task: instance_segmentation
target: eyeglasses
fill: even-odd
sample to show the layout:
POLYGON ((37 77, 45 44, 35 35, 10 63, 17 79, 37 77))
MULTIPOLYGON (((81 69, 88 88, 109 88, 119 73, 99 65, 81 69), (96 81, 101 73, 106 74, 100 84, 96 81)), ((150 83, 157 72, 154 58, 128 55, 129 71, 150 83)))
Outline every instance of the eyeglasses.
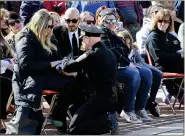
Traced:
POLYGON ((77 23, 79 19, 65 19, 65 22, 69 24, 71 21, 74 25, 75 24, 77 23))
POLYGON ((103 21, 107 24, 116 24, 117 22, 117 20, 115 19, 108 19, 103 21))
POLYGON ((50 29, 53 29, 54 25, 48 25, 49 30, 50 29))
POLYGON ((22 21, 19 20, 17 20, 7 23, 12 26, 14 26, 16 22, 16 24, 18 24, 22 21))
POLYGON ((166 24, 171 22, 168 20, 158 20, 158 23, 160 23, 164 22, 166 24))
POLYGON ((95 24, 95 20, 91 21, 93 20, 85 20, 87 21, 83 21, 86 22, 89 26, 91 24, 95 24))

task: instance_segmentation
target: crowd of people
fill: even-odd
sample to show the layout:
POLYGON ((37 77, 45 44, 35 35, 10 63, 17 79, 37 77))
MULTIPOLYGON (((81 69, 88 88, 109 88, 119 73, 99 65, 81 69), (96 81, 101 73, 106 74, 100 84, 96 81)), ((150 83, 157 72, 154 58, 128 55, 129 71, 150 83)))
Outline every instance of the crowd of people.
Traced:
MULTIPOLYGON (((160 110, 156 98, 161 83, 163 72, 184 73, 184 1, 177 1, 172 1, 66 1, 5 1, 0 3, 0 37, 1 73, 0 77, 1 81, 0 118, 2 120, 6 119, 8 114, 12 112, 12 117, 7 126, 6 134, 27 134, 36 135, 41 133, 44 119, 41 107, 42 90, 54 90, 59 92, 58 98, 49 120, 56 128, 60 134, 103 134, 111 132, 111 134, 119 134, 118 116, 128 123, 140 123, 152 121, 152 117, 148 115, 148 110, 154 117, 160 117, 160 110), (8 99, 13 90, 14 99, 8 110, 6 106, 8 99), (146 51, 150 52, 153 62, 153 66, 149 65, 147 58, 146 51), (68 127, 66 119, 69 113, 71 117, 68 127)), ((172 96, 176 97, 178 92, 178 88, 181 83, 182 79, 171 81, 165 81, 169 100, 172 96)), ((178 97, 180 103, 184 93, 183 89, 178 97)), ((50 102, 52 98, 45 96, 46 101, 50 102)))

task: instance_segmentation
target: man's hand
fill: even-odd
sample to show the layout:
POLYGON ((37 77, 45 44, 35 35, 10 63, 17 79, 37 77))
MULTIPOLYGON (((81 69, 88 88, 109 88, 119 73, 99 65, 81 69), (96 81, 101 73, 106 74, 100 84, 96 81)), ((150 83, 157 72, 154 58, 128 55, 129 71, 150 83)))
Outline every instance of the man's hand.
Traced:
POLYGON ((77 74, 77 72, 69 73, 63 71, 62 73, 67 76, 76 76, 77 74))

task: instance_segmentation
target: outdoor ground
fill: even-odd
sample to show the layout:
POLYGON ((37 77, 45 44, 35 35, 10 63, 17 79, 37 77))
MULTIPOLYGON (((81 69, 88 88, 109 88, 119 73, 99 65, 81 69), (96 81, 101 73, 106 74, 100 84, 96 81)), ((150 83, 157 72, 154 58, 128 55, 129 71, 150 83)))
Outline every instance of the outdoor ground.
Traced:
MULTIPOLYGON (((179 103, 177 103, 175 107, 176 115, 174 115, 169 105, 167 105, 162 102, 162 97, 163 99, 164 95, 160 90, 157 96, 157 100, 159 103, 160 108, 161 112, 161 117, 155 118, 150 114, 148 115, 155 119, 154 120, 154 121, 146 123, 138 124, 134 124, 124 123, 123 119, 119 118, 119 121, 120 135, 129 136, 171 136, 184 136, 184 106, 182 106, 180 110, 178 109, 179 103)), ((46 130, 47 134, 52 135, 56 135, 58 134, 56 130, 53 126, 48 126, 46 130)))

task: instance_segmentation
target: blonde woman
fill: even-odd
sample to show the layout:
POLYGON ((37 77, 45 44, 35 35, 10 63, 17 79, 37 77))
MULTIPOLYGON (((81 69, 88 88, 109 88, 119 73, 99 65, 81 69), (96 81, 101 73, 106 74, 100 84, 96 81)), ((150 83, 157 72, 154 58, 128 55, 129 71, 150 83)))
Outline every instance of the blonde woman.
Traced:
POLYGON ((0 28, 3 35, 4 36, 8 35, 10 31, 8 26, 6 25, 5 20, 8 16, 9 14, 8 10, 4 9, 5 8, 0 8, 0 28))
POLYGON ((45 10, 43 9, 35 13, 32 18, 29 24, 23 28, 23 30, 16 35, 16 54, 14 67, 13 80, 13 85, 14 96, 16 108, 14 115, 7 126, 6 134, 19 134, 36 135, 40 134, 42 124, 44 119, 40 107, 42 92, 43 89, 55 89, 59 90, 61 88, 66 84, 73 80, 73 77, 69 77, 59 74, 56 70, 55 66, 60 63, 64 64, 64 60, 66 63, 66 59, 60 60, 61 58, 57 50, 57 46, 55 44, 53 40, 51 43, 51 38, 54 25, 52 16, 45 10))
POLYGON ((96 22, 94 15, 90 12, 86 11, 85 11, 81 13, 80 16, 81 20, 81 24, 85 24, 94 26, 96 22))
POLYGON ((61 26, 62 25, 61 20, 61 19, 58 13, 54 12, 50 12, 50 15, 53 17, 54 21, 54 26, 61 26))
MULTIPOLYGON (((177 37, 176 37, 170 33, 168 33, 174 31, 174 23, 173 19, 169 10, 165 9, 160 9, 154 18, 152 22, 151 29, 151 31, 146 41, 146 47, 151 55, 154 62, 155 67, 156 67, 160 70, 165 72, 184 73, 184 55, 183 51, 180 46, 180 42, 177 37)), ((178 87, 175 85, 173 81, 165 81, 166 86, 170 95, 169 96, 170 99, 173 94, 175 96, 177 93, 178 87)), ((180 84, 181 80, 179 80, 175 83, 180 84)))

